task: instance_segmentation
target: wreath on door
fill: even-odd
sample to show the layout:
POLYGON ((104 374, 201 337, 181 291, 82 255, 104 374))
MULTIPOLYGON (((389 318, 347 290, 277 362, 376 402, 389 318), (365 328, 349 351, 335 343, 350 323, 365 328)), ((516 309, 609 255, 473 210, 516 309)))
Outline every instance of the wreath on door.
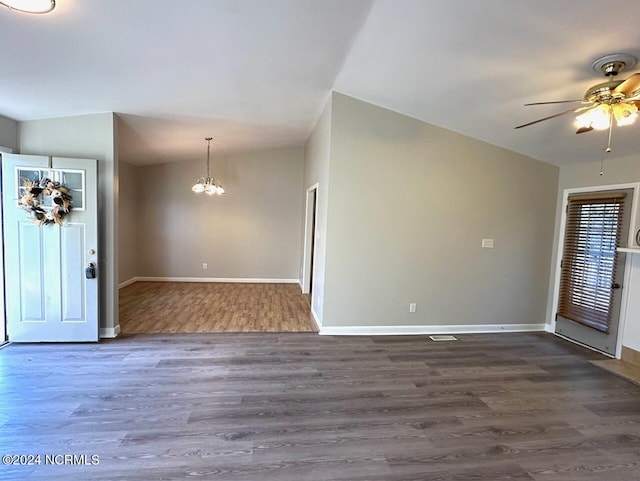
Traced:
POLYGON ((63 220, 70 212, 72 208, 72 196, 68 188, 48 178, 43 178, 36 181, 23 180, 23 185, 25 192, 19 201, 20 206, 30 213, 32 220, 38 225, 58 224, 62 226, 63 220), (45 207, 40 199, 42 195, 51 197, 53 207, 45 207))

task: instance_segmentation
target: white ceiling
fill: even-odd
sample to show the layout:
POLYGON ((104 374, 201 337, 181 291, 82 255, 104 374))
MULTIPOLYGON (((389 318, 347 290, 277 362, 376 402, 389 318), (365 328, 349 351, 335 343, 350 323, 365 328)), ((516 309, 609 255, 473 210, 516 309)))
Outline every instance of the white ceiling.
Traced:
MULTIPOLYGON (((577 98, 602 79, 591 70, 591 62, 601 55, 622 51, 640 57, 640 1, 616 0, 614 9, 608 2, 588 0, 517 2, 510 0, 194 0, 57 0, 57 9, 49 15, 31 16, 0 8, 0 30, 4 46, 0 51, 0 114, 22 120, 114 111, 122 118, 119 141, 121 159, 136 164, 203 158, 206 146, 203 138, 211 134, 219 151, 230 152, 304 144, 333 86, 336 90, 446 128, 556 164, 598 160, 607 137, 603 131, 576 135, 570 115, 516 131, 513 126, 563 110, 563 106, 522 107, 525 102, 577 98)), ((640 152, 639 125, 613 130, 613 158, 640 152)))

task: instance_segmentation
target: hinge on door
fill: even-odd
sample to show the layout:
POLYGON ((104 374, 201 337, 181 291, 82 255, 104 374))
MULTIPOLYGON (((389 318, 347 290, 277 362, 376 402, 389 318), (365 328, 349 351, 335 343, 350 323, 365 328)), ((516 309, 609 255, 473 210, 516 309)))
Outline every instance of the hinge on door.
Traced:
POLYGON ((560 264, 561 270, 563 268, 563 264, 564 262, 562 258, 560 264))

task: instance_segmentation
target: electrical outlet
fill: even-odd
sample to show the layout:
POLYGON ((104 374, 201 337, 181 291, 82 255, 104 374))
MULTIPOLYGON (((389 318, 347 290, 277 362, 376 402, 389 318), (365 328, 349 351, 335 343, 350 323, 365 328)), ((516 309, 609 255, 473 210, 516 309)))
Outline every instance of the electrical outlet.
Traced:
POLYGON ((415 313, 416 311, 417 306, 416 303, 410 303, 409 306, 409 312, 411 313, 415 313))
POLYGON ((203 263, 202 265, 202 269, 204 270, 208 269, 208 265, 207 263, 203 263))

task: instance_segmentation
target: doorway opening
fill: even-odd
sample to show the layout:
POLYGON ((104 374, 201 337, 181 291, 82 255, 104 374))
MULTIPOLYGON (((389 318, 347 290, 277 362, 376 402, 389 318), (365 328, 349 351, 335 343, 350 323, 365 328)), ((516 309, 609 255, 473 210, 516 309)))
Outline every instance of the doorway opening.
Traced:
POLYGON ((302 281, 302 292, 307 295, 311 306, 313 295, 313 279, 315 258, 317 222, 318 192, 318 184, 315 184, 308 188, 306 192, 305 215, 305 237, 303 258, 302 281))
POLYGON ((123 285, 119 292, 119 320, 122 334, 155 333, 254 332, 318 332, 311 313, 310 294, 313 288, 313 258, 317 202, 316 195, 317 185, 307 191, 306 200, 305 240, 302 258, 302 271, 294 279, 222 278, 135 277, 134 282, 123 285))

